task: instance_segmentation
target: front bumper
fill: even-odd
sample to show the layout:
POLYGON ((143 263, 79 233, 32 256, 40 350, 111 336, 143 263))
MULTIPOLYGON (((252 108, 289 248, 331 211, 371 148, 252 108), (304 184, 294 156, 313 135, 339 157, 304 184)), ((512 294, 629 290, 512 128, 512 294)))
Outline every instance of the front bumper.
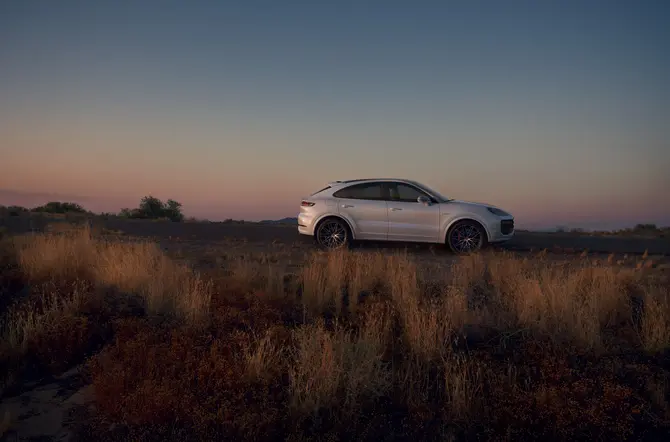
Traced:
POLYGON ((515 231, 514 218, 502 218, 491 226, 491 236, 489 240, 490 243, 498 243, 507 241, 513 238, 515 231))

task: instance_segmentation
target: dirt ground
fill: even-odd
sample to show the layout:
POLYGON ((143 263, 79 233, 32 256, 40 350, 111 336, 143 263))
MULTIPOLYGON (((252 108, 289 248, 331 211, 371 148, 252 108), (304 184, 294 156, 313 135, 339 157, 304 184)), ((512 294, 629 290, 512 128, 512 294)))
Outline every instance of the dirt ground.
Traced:
MULTIPOLYGON (((298 234, 296 226, 289 225, 274 225, 254 223, 204 223, 196 222, 176 223, 161 221, 130 220, 119 218, 95 219, 95 224, 105 231, 123 234, 128 236, 151 237, 162 240, 190 240, 211 243, 226 242, 232 240, 253 244, 258 247, 269 247, 276 243, 311 245, 311 239, 298 234)), ((529 251, 547 249, 552 252, 565 253, 580 253, 585 250, 595 253, 635 254, 670 255, 670 238, 588 236, 568 233, 542 233, 518 231, 512 240, 497 247, 518 251, 529 251)), ((44 230, 50 223, 67 221, 47 216, 21 216, 0 218, 0 227, 4 227, 9 233, 19 233, 44 230)), ((406 248, 427 250, 431 248, 423 245, 394 243, 382 244, 367 244, 360 244, 366 247, 402 250, 406 248)))
POLYGON ((71 424, 77 419, 73 418, 79 410, 89 408, 93 402, 91 385, 86 383, 78 366, 59 376, 36 383, 26 385, 21 393, 7 398, 2 401, 0 409, 0 441, 65 441, 72 440, 73 434, 71 424), (6 432, 5 437, 1 437, 4 429, 6 432), (3 429, 2 424, 8 428, 3 429))

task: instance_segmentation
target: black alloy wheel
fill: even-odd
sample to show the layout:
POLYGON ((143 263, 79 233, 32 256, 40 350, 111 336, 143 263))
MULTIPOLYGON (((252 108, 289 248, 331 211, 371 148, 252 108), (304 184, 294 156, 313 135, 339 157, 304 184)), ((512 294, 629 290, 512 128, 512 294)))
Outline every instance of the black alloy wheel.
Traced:
POLYGON ((449 231, 447 238, 447 244, 454 253, 461 254, 466 254, 478 251, 484 247, 486 243, 486 234, 478 223, 467 220, 465 221, 457 222, 449 231))

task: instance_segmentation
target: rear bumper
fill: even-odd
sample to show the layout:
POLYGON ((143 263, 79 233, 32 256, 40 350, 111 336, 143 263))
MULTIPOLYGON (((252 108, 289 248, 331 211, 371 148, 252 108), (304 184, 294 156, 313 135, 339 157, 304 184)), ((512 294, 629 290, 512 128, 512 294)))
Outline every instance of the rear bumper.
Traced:
POLYGON ((297 218, 298 220, 298 230, 299 234, 313 236, 314 234, 314 217, 309 214, 305 213, 300 213, 297 218))

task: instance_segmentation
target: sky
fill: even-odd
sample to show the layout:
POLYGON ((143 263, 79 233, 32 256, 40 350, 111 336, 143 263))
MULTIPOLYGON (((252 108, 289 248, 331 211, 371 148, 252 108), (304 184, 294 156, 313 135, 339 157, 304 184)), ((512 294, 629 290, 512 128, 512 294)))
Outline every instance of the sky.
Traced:
POLYGON ((670 224, 670 3, 663 1, 371 1, 339 1, 3 0, 0 4, 0 204, 36 205, 52 199, 79 201, 92 210, 107 211, 136 206, 144 194, 182 202, 187 215, 212 219, 270 219, 296 215, 300 199, 333 180, 368 177, 399 177, 419 180, 453 198, 489 203, 514 213, 518 226, 616 228, 641 223, 670 224))

